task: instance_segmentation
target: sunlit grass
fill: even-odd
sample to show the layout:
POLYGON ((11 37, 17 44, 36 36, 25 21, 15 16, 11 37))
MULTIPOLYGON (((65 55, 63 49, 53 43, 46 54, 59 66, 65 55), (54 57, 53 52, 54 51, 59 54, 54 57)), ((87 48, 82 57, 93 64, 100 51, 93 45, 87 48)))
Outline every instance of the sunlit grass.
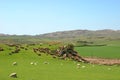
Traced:
MULTIPOLYGON (((62 60, 58 58, 53 59, 50 55, 42 54, 42 56, 37 56, 32 50, 33 47, 40 47, 37 45, 33 46, 30 46, 27 51, 25 50, 21 50, 20 53, 15 54, 11 55, 8 55, 8 52, 10 52, 10 50, 8 50, 7 51, 7 46, 3 46, 6 50, 2 52, 0 52, 0 80, 13 80, 13 78, 10 78, 9 75, 10 73, 15 72, 16 72, 18 76, 19 77, 14 80, 80 80, 78 79, 85 80, 119 80, 120 78, 119 73, 120 75, 120 66, 115 66, 117 65, 111 66, 98 65, 83 63, 79 63, 80 64, 80 68, 77 68, 77 64, 78 62, 73 61, 68 59, 66 60, 62 60), (17 62, 17 65, 13 66, 12 64, 13 62, 17 62), (34 63, 32 66, 31 62, 36 63, 36 66, 34 63), (47 64, 44 63, 47 62, 47 64)), ((53 47, 51 46, 43 45, 43 47, 53 47)), ((105 48, 100 47, 103 49, 105 48)), ((54 47, 57 45, 53 46, 54 47)))

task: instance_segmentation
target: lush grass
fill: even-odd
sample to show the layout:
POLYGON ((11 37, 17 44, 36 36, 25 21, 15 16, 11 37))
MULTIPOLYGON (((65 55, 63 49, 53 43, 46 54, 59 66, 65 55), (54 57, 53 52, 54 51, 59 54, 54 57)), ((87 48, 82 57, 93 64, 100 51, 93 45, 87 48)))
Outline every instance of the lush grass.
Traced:
POLYGON ((0 56, 0 76, 1 74, 0 80, 12 80, 12 78, 8 77, 9 74, 13 72, 16 72, 18 74, 18 78, 16 80, 48 80, 66 80, 79 80, 77 79, 88 80, 119 80, 120 78, 119 73, 120 75, 120 67, 116 66, 107 66, 97 65, 87 64, 81 63, 80 62, 81 66, 85 66, 87 67, 83 68, 82 67, 78 69, 76 67, 77 62, 71 61, 67 61, 56 59, 54 59, 49 56, 43 55, 41 57, 35 56, 37 55, 28 54, 25 56, 24 55, 16 54, 17 55, 7 56, 0 56), (17 66, 12 66, 12 64, 15 60, 18 64, 17 66), (31 65, 30 62, 37 62, 37 65, 31 65), (44 64, 45 61, 49 62, 49 64, 44 64), (28 55, 28 57, 25 57, 27 56, 28 55), (111 70, 108 69, 110 68, 111 70))
POLYGON ((93 42, 96 44, 94 45, 99 44, 97 45, 102 44, 106 44, 107 46, 89 46, 79 47, 75 47, 75 50, 79 52, 81 54, 79 55, 86 56, 96 57, 107 58, 120 58, 120 41, 116 40, 110 41, 105 41, 107 40, 103 41, 99 41, 93 42))
MULTIPOLYGON (((10 53, 9 47, 5 45, 0 45, 2 46, 6 49, 4 50, 6 51, 0 52, 0 80, 81 80, 79 79, 84 80, 119 80, 120 78, 119 73, 120 75, 120 66, 110 66, 98 65, 88 64, 80 63, 80 68, 78 69, 76 65, 78 62, 73 61, 71 60, 67 60, 53 59, 50 55, 42 54, 42 56, 38 56, 32 51, 32 47, 39 47, 38 45, 34 46, 30 46, 28 50, 21 50, 20 53, 12 55, 8 55, 9 51, 10 53), (18 74, 18 78, 14 79, 9 77, 9 74, 13 72, 16 72, 18 74), (16 61, 19 64, 15 66, 14 66, 11 64, 16 61), (33 65, 29 64, 32 62, 36 62, 37 64, 38 65, 33 65), (44 62, 48 62, 50 64, 44 64, 44 62), (85 68, 82 68, 82 66, 85 66, 85 68)), ((49 47, 47 46, 49 45, 44 45, 44 47, 49 47)), ((56 45, 54 45, 53 47, 54 49, 56 45)), ((52 48, 52 46, 49 46, 50 47, 52 48)))
POLYGON ((79 55, 86 56, 96 57, 109 58, 120 58, 120 46, 103 46, 99 47, 78 47, 74 48, 81 54, 79 55))

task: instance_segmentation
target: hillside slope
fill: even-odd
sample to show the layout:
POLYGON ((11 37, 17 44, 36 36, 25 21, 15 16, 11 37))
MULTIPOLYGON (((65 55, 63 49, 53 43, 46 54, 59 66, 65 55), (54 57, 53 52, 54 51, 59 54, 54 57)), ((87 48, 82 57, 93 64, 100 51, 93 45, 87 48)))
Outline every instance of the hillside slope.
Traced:
POLYGON ((65 31, 61 31, 50 33, 43 34, 37 35, 32 36, 34 35, 12 35, 4 34, 0 34, 0 43, 35 43, 43 41, 55 40, 64 41, 64 42, 67 41, 74 41, 78 40, 87 41, 96 41, 100 40, 104 41, 109 40, 120 40, 120 30, 111 30, 108 29, 104 30, 98 30, 94 31, 90 30, 77 30, 65 31))
POLYGON ((107 29, 105 30, 98 30, 94 31, 90 30, 76 30, 66 31, 56 32, 50 33, 39 35, 40 37, 47 38, 76 38, 81 36, 88 37, 107 37, 116 38, 120 38, 120 30, 111 30, 107 29))

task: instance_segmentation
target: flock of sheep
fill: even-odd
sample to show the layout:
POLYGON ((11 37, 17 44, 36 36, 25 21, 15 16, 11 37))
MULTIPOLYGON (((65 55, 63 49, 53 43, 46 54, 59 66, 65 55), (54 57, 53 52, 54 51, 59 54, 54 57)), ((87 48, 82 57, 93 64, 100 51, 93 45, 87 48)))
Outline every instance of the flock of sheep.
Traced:
MULTIPOLYGON (((51 48, 45 47, 37 47, 39 48, 33 47, 33 52, 37 54, 39 56, 41 56, 41 53, 44 53, 48 55, 48 54, 52 56, 54 58, 61 57, 59 58, 66 59, 67 58, 75 60, 81 62, 81 61, 86 62, 88 62, 80 56, 74 49, 74 46, 70 44, 71 45, 61 46, 57 49, 53 50, 49 49, 51 48)), ((22 50, 20 49, 28 50, 28 46, 29 46, 31 45, 23 46, 19 44, 6 44, 10 47, 14 47, 15 48, 11 50, 11 48, 8 48, 12 51, 8 54, 11 55, 21 52, 20 51, 22 50)), ((4 51, 4 49, 0 47, 0 51, 4 51)))
MULTIPOLYGON (((12 73, 11 74, 10 72, 9 77, 14 78, 18 78, 18 74, 15 72, 12 73)), ((79 63, 77 63, 77 65, 75 61, 76 66, 77 69, 81 68, 85 68, 87 66, 82 65, 79 63)), ((19 64, 17 62, 13 62, 12 65, 13 66, 17 66, 19 64)), ((30 65, 37 65, 37 62, 30 62, 30 65)), ((44 64, 51 64, 47 61, 46 61, 44 62, 42 63, 44 64)), ((63 63, 59 64, 62 66, 63 66, 63 63)))
MULTIPOLYGON (((82 62, 86 61, 80 56, 76 53, 77 52, 72 49, 71 48, 71 53, 69 53, 69 55, 67 50, 66 51, 65 53, 64 50, 64 49, 66 49, 68 48, 66 47, 62 46, 62 47, 60 47, 56 50, 52 50, 49 48, 44 48, 46 47, 42 48, 43 47, 39 48, 33 48, 33 52, 39 56, 41 56, 41 53, 46 53, 44 54, 50 55, 54 58, 58 58, 56 57, 60 58, 59 57, 63 59, 70 58, 68 59, 72 59, 78 61, 84 61, 82 62), (63 49, 63 47, 65 48, 63 49), (63 51, 64 53, 63 55, 63 51)), ((20 51, 22 50, 20 49, 28 50, 28 46, 24 47, 20 45, 10 44, 6 44, 10 47, 15 47, 9 50, 12 51, 8 54, 11 55, 21 52, 20 51)), ((16 78, 18 77, 17 73, 15 72, 14 72, 10 74, 9 77, 16 78)), ((76 66, 78 67, 76 68, 81 68, 79 67, 84 68, 85 68, 85 66, 81 66, 79 62, 76 66)), ((12 64, 13 66, 17 66, 19 64, 17 62, 13 62, 12 64)), ((37 62, 30 62, 30 65, 37 65, 37 62)), ((0 46, 0 51, 4 51, 5 50, 1 47, 0 46)), ((50 63, 46 61, 42 64, 48 64, 50 63)), ((61 65, 63 65, 62 63, 61 65)))

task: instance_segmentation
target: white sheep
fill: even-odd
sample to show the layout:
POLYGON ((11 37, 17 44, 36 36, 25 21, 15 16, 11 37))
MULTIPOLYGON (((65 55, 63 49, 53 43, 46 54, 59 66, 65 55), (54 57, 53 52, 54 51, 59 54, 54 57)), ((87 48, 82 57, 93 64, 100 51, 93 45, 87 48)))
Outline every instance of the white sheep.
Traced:
POLYGON ((87 66, 82 66, 82 68, 85 68, 87 66))
POLYGON ((80 64, 78 62, 77 67, 78 68, 80 68, 80 64))
POLYGON ((17 62, 13 62, 12 65, 17 65, 17 62))
POLYGON ((32 62, 29 64, 33 65, 37 65, 37 62, 32 62))
POLYGON ((34 65, 37 65, 37 62, 35 62, 34 65))
POLYGON ((29 63, 32 65, 34 65, 34 62, 29 63))
POLYGON ((9 77, 16 78, 17 78, 17 73, 11 73, 9 76, 9 77))

